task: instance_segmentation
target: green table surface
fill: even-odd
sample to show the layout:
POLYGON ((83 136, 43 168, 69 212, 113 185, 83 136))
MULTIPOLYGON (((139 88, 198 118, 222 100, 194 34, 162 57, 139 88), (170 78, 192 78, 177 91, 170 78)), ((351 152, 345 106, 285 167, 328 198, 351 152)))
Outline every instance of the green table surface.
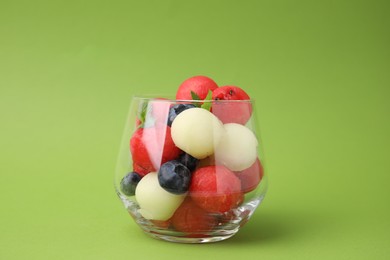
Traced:
POLYGON ((359 0, 322 1, 301 0, 217 1, 213 0, 81 1, 24 1, 0 0, 0 259, 306 259, 390 259, 390 152, 390 66, 389 1, 359 0), (221 85, 233 84, 243 87, 256 102, 269 181, 269 190, 264 201, 248 224, 234 237, 223 242, 201 245, 175 244, 148 238, 134 223, 115 194, 112 183, 119 145, 131 96, 135 94, 172 95, 183 80, 193 75, 208 75, 221 85))

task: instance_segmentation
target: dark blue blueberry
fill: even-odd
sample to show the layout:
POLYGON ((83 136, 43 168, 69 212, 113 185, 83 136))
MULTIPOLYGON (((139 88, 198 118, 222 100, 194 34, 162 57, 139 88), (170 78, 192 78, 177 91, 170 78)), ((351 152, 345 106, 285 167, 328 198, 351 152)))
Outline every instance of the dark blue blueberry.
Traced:
POLYGON ((185 110, 192 108, 195 108, 196 106, 192 104, 177 104, 173 106, 172 106, 169 111, 168 119, 167 124, 169 126, 171 126, 173 121, 176 117, 179 114, 185 110))
POLYGON ((137 173, 135 172, 130 172, 122 179, 120 184, 120 188, 123 193, 128 196, 133 196, 135 193, 136 186, 137 186, 142 177, 137 173))
POLYGON ((177 160, 178 161, 187 167, 191 172, 194 171, 199 161, 199 160, 186 153, 182 153, 177 160))
POLYGON ((182 194, 188 191, 191 179, 191 173, 189 169, 184 165, 176 160, 172 160, 165 163, 161 166, 158 172, 158 178, 160 186, 170 193, 177 194, 182 194))

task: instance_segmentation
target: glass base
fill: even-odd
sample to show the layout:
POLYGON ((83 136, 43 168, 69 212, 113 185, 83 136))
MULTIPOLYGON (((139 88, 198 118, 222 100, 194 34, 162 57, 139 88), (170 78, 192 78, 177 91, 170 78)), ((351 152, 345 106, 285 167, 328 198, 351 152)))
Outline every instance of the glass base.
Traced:
POLYGON ((137 224, 144 232, 146 234, 156 239, 172 242, 181 243, 208 243, 222 241, 228 239, 236 234, 239 230, 250 218, 255 210, 263 200, 264 196, 262 196, 244 203, 240 206, 224 214, 219 216, 221 220, 215 228, 211 231, 200 233, 201 232, 193 233, 185 233, 176 231, 171 228, 156 225, 151 221, 146 219, 139 214, 139 207, 137 203, 124 196, 118 192, 118 195, 121 199, 130 216, 132 217, 137 224))
POLYGON ((230 238, 238 232, 239 228, 238 226, 236 229, 229 232, 225 235, 208 236, 202 237, 187 237, 173 236, 155 233, 153 232, 148 232, 148 231, 144 229, 145 233, 153 238, 165 241, 171 242, 182 243, 197 244, 206 243, 210 243, 222 241, 230 238))

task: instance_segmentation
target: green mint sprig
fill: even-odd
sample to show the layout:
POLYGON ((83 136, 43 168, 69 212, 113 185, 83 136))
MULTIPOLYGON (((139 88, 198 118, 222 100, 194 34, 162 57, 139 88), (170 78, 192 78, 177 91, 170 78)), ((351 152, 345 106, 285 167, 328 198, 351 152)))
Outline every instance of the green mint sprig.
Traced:
POLYGON ((155 120, 152 116, 151 111, 152 109, 148 102, 142 102, 138 110, 137 117, 140 121, 138 128, 143 128, 152 126, 154 124, 155 120))
MULTIPOLYGON (((211 102, 202 102, 204 103, 198 102, 194 102, 193 104, 197 107, 199 107, 207 110, 210 111, 211 107, 211 102)), ((191 94, 192 100, 201 101, 203 100, 193 91, 191 91, 191 94)), ((206 97, 203 101, 208 101, 212 100, 212 92, 210 89, 206 97)))
POLYGON ((201 106, 201 108, 205 109, 209 111, 210 111, 211 107, 211 102, 207 102, 212 100, 212 92, 210 89, 205 99, 203 100, 206 101, 201 106))
POLYGON ((191 91, 191 96, 193 100, 201 100, 201 98, 193 91, 191 91))
MULTIPOLYGON (((193 101, 194 100, 200 101, 202 99, 193 91, 191 91, 191 95, 193 101)), ((193 105, 195 105, 197 107, 201 107, 201 103, 199 102, 194 102, 193 105)))

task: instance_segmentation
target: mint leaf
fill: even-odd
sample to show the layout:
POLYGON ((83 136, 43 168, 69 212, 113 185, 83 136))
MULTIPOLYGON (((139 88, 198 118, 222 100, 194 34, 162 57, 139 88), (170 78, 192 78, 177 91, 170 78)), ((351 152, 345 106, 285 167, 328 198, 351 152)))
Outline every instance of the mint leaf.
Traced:
POLYGON ((142 128, 144 125, 146 118, 148 108, 148 104, 147 102, 143 102, 139 104, 139 107, 137 111, 137 118, 139 119, 140 123, 139 127, 142 128))
POLYGON ((152 116, 151 109, 152 111, 152 106, 147 102, 143 102, 139 104, 139 107, 137 113, 137 118, 139 119, 140 123, 138 127, 138 128, 142 128, 154 126, 155 120, 152 116))
POLYGON ((193 100, 201 100, 201 98, 193 91, 191 91, 191 96, 193 100))
MULTIPOLYGON (((191 91, 191 94, 192 100, 196 100, 197 101, 202 99, 193 91, 191 91)), ((199 102, 193 102, 193 106, 194 105, 197 107, 201 107, 201 103, 199 102)))
POLYGON ((205 99, 203 100, 206 101, 201 106, 201 108, 205 109, 209 111, 210 111, 211 107, 212 102, 211 104, 211 102, 208 102, 212 100, 212 92, 210 89, 205 99))

